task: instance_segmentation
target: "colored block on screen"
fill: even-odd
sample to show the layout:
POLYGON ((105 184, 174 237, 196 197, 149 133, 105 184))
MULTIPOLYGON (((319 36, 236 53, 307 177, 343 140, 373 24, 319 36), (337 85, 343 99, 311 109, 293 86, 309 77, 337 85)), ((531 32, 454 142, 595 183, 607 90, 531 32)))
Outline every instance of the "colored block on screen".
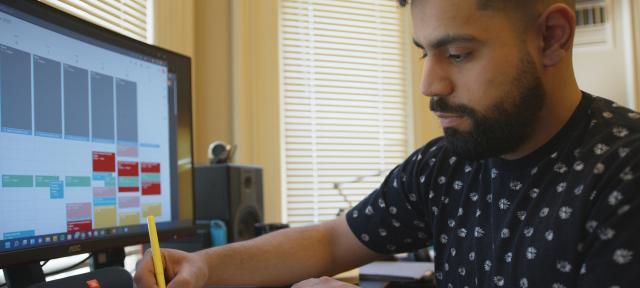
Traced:
POLYGON ((118 191, 121 192, 138 192, 139 190, 139 177, 135 176, 120 176, 122 177, 118 177, 118 191))
POLYGON ((139 184, 139 177, 135 176, 120 176, 122 177, 118 177, 118 186, 121 187, 137 187, 139 184))
POLYGON ((54 138, 58 138, 58 139, 62 138, 62 134, 58 133, 47 132, 39 131, 35 131, 35 136, 43 137, 54 138))
POLYGON ((158 173, 145 173, 143 172, 140 177, 143 182, 147 181, 154 182, 160 182, 160 174, 158 173))
POLYGON ((58 181, 60 177, 56 176, 46 176, 36 175, 35 178, 35 186, 37 187, 46 188, 50 187, 49 183, 53 181, 58 181))
POLYGON ((104 198, 115 197, 116 195, 116 189, 113 187, 94 187, 93 190, 93 196, 96 198, 104 198))
POLYGON ((23 231, 17 231, 7 232, 3 233, 3 238, 4 240, 15 239, 20 238, 31 237, 35 236, 35 230, 25 230, 23 231))
POLYGON ((31 175, 2 175, 2 187, 7 188, 22 188, 33 187, 34 185, 34 177, 31 175))
POLYGON ((81 141, 88 142, 90 139, 87 137, 71 135, 66 135, 65 134, 64 139, 77 141, 81 141))
MULTIPOLYGON (((1 82, 0 89, 0 113, 1 131, 5 132, 31 135, 31 131, 33 124, 32 81, 30 81, 33 74, 32 63, 32 58, 31 53, 0 44, 0 71, 1 82)), ((3 29, 3 35, 6 35, 6 29, 3 29)))
POLYGON ((161 145, 153 143, 145 143, 143 142, 139 144, 140 147, 149 148, 160 148, 161 146, 161 145))
POLYGON ((138 162, 126 161, 118 161, 118 176, 139 176, 139 166, 138 162))
POLYGON ((91 177, 87 176, 66 176, 65 179, 66 187, 91 187, 91 177))
POLYGON ((116 187, 116 178, 114 177, 109 177, 105 179, 104 187, 116 187))
POLYGON ((137 187, 119 187, 118 190, 120 192, 125 192, 123 193, 130 192, 138 192, 139 190, 139 188, 137 187))
POLYGON ((87 231, 92 229, 92 222, 89 218, 89 220, 75 221, 71 222, 67 222, 67 232, 83 231, 87 231))
POLYGON ((92 175, 92 180, 95 181, 106 181, 108 178, 113 177, 114 173, 112 172, 94 172, 92 175))
POLYGON ((161 216, 161 203, 146 203, 142 205, 142 211, 143 217, 153 216, 157 217, 161 216))
POLYGON ((160 163, 142 162, 141 165, 141 172, 144 173, 160 173, 160 163))
POLYGON ((3 132, 15 134, 26 135, 32 135, 32 131, 31 130, 21 129, 14 128, 2 127, 0 131, 3 132))
POLYGON ((136 145, 122 144, 119 142, 117 146, 117 152, 118 156, 123 157, 138 157, 138 148, 136 145))
POLYGON ((93 171, 98 172, 116 172, 115 159, 115 153, 109 152, 103 152, 93 151, 93 171))
POLYGON ((52 181, 50 182, 49 183, 50 195, 50 199, 63 199, 64 197, 64 181, 52 181))
POLYGON ((121 208, 133 208, 140 207, 140 198, 136 196, 134 197, 122 197, 118 198, 118 203, 119 203, 118 207, 121 208))
POLYGON ((135 225, 140 224, 140 216, 139 212, 124 212, 119 214, 119 220, 120 226, 122 226, 135 225))
POLYGON ((99 206, 115 206, 116 204, 116 198, 114 197, 106 197, 104 198, 94 198, 94 206, 98 207, 99 206))
POLYGON ((97 229, 110 227, 114 227, 117 225, 116 210, 116 206, 103 206, 99 207, 95 207, 94 210, 95 228, 97 229))
POLYGON ((142 195, 160 195, 161 193, 161 184, 158 182, 142 182, 142 195))
POLYGON ((67 203, 66 206, 66 217, 68 222, 71 222, 85 220, 91 220, 91 203, 67 203))

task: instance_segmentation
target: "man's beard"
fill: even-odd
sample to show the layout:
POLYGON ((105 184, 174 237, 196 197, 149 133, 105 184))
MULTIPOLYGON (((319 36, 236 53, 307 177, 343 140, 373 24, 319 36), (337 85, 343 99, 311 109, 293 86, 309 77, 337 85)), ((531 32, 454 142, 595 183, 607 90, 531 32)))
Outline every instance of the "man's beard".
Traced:
POLYGON ((461 131, 454 128, 444 128, 445 142, 448 148, 456 155, 462 158, 473 161, 495 157, 513 152, 523 145, 530 137, 535 123, 544 103, 544 87, 535 67, 534 63, 529 54, 523 54, 516 72, 509 86, 501 94, 500 101, 481 114, 472 108, 465 105, 451 105, 444 99, 440 97, 432 97, 430 103, 430 109, 435 112, 458 114, 466 116, 472 121, 469 131, 461 131))

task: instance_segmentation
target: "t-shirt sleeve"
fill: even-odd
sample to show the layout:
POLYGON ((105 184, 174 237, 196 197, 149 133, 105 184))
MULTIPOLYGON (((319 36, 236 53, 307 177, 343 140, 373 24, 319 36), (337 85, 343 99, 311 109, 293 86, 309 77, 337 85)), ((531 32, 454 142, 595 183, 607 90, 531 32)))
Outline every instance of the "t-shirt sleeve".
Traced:
POLYGON ((347 223, 354 234, 366 247, 378 253, 389 254, 406 252, 426 247, 428 240, 432 238, 432 231, 429 216, 425 209, 431 206, 426 202, 430 200, 424 191, 428 190, 420 187, 426 187, 429 176, 429 172, 424 162, 438 152, 440 142, 436 139, 415 152, 390 172, 380 186, 347 213, 347 223))
POLYGON ((584 228, 587 235, 584 245, 585 259, 580 269, 580 273, 578 287, 637 287, 640 283, 640 222, 638 222, 640 218, 640 161, 635 161, 635 165, 626 166, 616 171, 623 171, 618 175, 608 175, 614 180, 604 187, 600 187, 593 195, 597 198, 597 202, 584 228))

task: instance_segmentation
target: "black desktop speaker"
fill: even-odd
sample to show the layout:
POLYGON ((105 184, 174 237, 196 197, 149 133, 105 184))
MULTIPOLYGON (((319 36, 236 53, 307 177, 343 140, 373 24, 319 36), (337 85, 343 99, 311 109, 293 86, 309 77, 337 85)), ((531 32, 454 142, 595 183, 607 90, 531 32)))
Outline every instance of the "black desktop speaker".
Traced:
POLYGON ((196 222, 203 226, 207 225, 211 219, 218 219, 224 221, 227 227, 228 242, 235 242, 250 239, 256 236, 255 224, 264 222, 262 183, 262 168, 256 166, 229 164, 215 164, 211 165, 194 167, 195 186, 195 216, 196 222))

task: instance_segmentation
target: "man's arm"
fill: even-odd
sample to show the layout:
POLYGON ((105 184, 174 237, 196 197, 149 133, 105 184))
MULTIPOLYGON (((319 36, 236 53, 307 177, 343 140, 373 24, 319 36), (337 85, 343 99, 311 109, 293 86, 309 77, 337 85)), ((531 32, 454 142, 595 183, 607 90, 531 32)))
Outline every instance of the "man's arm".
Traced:
MULTIPOLYGON (((204 284, 227 285, 248 285, 267 286, 288 285, 308 278, 335 274, 378 259, 382 256, 366 248, 353 234, 349 228, 344 217, 322 224, 305 227, 280 230, 249 241, 235 243, 190 254, 173 250, 163 250, 163 258, 170 287, 183 287, 200 286, 204 284)), ((152 260, 146 255, 136 272, 135 279, 138 287, 155 287, 152 260)))

